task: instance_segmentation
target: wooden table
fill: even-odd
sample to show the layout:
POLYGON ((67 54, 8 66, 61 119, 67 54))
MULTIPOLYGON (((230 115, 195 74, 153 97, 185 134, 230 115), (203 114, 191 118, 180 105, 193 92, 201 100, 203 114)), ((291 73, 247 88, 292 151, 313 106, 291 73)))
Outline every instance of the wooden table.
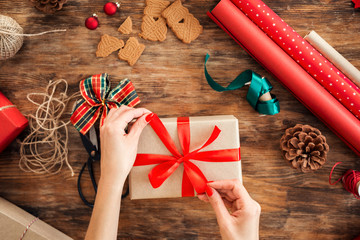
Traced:
MULTIPOLYGON (((132 80, 142 101, 141 105, 164 117, 234 114, 239 120, 244 185, 251 195, 262 207, 260 230, 261 239, 351 239, 360 234, 360 203, 339 184, 333 187, 328 184, 329 172, 336 161, 344 161, 339 169, 360 169, 360 159, 347 146, 313 115, 226 34, 206 16, 206 11, 217 5, 215 0, 183 1, 185 6, 197 17, 204 28, 203 34, 191 44, 183 44, 169 29, 166 41, 160 43, 139 39, 147 47, 138 62, 132 67, 117 58, 116 52, 106 58, 95 58, 95 51, 101 35, 106 33, 125 40, 129 37, 116 31, 126 16, 132 16, 134 28, 132 36, 138 36, 145 0, 123 0, 120 12, 113 16, 106 16, 102 10, 105 1, 69 1, 62 10, 53 15, 46 15, 30 6, 28 1, 10 1, 0 0, 0 13, 14 17, 27 33, 35 33, 48 30, 66 28, 68 32, 26 38, 23 47, 14 58, 0 62, 0 90, 25 114, 34 113, 35 107, 25 98, 29 92, 42 92, 50 80, 65 78, 70 85, 70 94, 78 91, 78 82, 89 75, 105 72, 110 74, 114 86, 117 80, 127 77, 132 80), (331 147, 327 162, 323 168, 314 173, 304 174, 290 168, 282 158, 279 148, 279 140, 286 128, 293 126, 297 123, 309 124, 320 129, 331 147), (206 52, 212 56, 208 66, 210 73, 224 86, 243 70, 250 69, 269 78, 274 87, 273 93, 280 99, 281 113, 274 116, 259 116, 246 101, 246 89, 222 93, 214 92, 208 85, 204 77, 203 65, 206 52), (99 14, 100 27, 95 32, 84 28, 84 20, 94 12, 99 14)), ((0 195, 75 239, 84 238, 92 210, 82 203, 77 193, 77 176, 87 156, 76 130, 70 125, 69 160, 76 174, 73 178, 65 166, 59 175, 39 175, 22 172, 19 168, 19 145, 15 140, 0 156, 0 195)), ((122 203, 118 239, 216 239, 220 237, 215 216, 210 206, 194 198, 142 200, 132 201, 127 197, 122 203)), ((360 11, 354 9, 350 0, 331 1, 327 0, 280 0, 265 2, 302 36, 314 29, 351 62, 360 69, 360 50, 359 33, 360 11)), ((83 182, 85 195, 93 196, 89 177, 85 177, 83 182)), ((26 137, 26 130, 18 139, 26 137)))

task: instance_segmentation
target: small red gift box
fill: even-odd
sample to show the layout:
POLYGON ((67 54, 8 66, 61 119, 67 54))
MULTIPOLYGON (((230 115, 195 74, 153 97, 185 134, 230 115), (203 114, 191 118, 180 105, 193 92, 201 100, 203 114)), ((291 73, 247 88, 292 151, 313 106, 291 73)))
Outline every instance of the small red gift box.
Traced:
POLYGON ((25 128, 28 124, 28 121, 12 103, 0 92, 0 153, 20 134, 25 128))

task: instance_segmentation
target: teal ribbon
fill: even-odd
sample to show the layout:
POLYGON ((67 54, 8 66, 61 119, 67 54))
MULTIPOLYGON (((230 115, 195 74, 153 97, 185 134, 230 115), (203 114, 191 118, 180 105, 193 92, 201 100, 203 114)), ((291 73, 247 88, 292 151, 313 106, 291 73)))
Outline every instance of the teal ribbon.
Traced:
POLYGON ((249 103, 255 110, 261 114, 274 115, 280 112, 280 108, 279 101, 277 100, 275 95, 271 94, 272 99, 267 101, 260 101, 259 98, 264 94, 272 90, 272 86, 270 82, 266 78, 262 77, 258 74, 250 70, 246 70, 236 77, 226 88, 214 81, 207 71, 206 64, 210 56, 208 53, 205 58, 204 68, 205 74, 206 79, 211 87, 215 90, 219 92, 227 91, 231 90, 235 90, 243 87, 246 83, 251 82, 246 98, 249 103))

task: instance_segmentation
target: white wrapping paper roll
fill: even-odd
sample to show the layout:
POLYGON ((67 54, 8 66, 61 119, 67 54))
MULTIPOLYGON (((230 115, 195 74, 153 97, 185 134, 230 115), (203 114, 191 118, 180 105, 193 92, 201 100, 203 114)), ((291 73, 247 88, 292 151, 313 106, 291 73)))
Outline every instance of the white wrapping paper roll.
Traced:
POLYGON ((358 86, 360 87, 360 71, 356 68, 338 52, 329 44, 314 31, 311 31, 309 34, 304 37, 309 43, 323 55, 340 70, 352 81, 358 86))

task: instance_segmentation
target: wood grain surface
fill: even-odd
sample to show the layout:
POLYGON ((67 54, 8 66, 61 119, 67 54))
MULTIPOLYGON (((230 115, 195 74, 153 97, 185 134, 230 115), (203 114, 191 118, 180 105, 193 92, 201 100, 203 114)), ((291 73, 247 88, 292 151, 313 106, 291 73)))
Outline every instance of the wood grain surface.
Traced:
MULTIPOLYGON (((0 90, 25 114, 34 113, 35 107, 25 98, 29 92, 42 92, 50 80, 65 78, 70 85, 70 94, 78 91, 78 82, 89 75, 105 72, 110 74, 113 86, 119 80, 127 77, 132 80, 142 101, 141 106, 156 112, 160 117, 195 116, 234 114, 239 120, 244 184, 251 196, 262 205, 260 228, 260 239, 351 239, 360 234, 360 201, 344 190, 341 184, 330 186, 327 181, 332 165, 338 161, 344 162, 336 173, 336 178, 347 169, 360 169, 360 159, 335 135, 300 103, 222 30, 206 16, 206 12, 216 6, 217 0, 187 0, 183 2, 204 27, 204 32, 192 44, 184 44, 169 30, 165 41, 161 43, 138 39, 147 47, 137 63, 131 68, 126 62, 120 61, 115 53, 106 58, 95 58, 95 51, 101 35, 106 33, 127 41, 129 35, 120 34, 117 29, 127 16, 132 16, 134 32, 129 36, 137 36, 140 31, 142 13, 145 5, 144 0, 122 0, 121 11, 113 16, 106 16, 101 9, 107 1, 69 0, 62 10, 52 15, 46 15, 32 7, 27 0, 19 1, 0 0, 0 14, 11 16, 23 27, 26 33, 35 33, 55 29, 68 29, 63 33, 25 38, 24 45, 14 58, 0 62, 0 90), (304 174, 290 168, 282 158, 279 148, 279 141, 286 128, 293 126, 297 123, 309 124, 320 129, 331 147, 327 162, 323 168, 314 173, 304 174), (251 69, 268 78, 274 87, 273 93, 277 95, 281 106, 280 114, 273 116, 259 116, 246 101, 246 89, 222 93, 215 92, 208 85, 204 77, 203 66, 206 52, 212 56, 208 65, 209 71, 223 86, 244 70, 251 69), (84 28, 84 20, 95 12, 99 15, 100 26, 95 32, 84 28)), ((77 192, 77 176, 87 156, 76 130, 70 125, 69 160, 76 173, 73 178, 66 167, 56 176, 25 173, 19 169, 19 145, 15 140, 0 156, 0 195, 75 239, 83 239, 92 211, 82 203, 77 192)), ((194 198, 142 200, 132 201, 128 197, 122 202, 118 239, 220 239, 219 232, 215 216, 210 206, 194 198)), ((311 30, 315 30, 356 67, 360 69, 360 11, 354 9, 351 0, 265 0, 267 4, 289 24, 303 36, 311 30)), ((85 193, 90 199, 93 194, 89 177, 83 179, 85 193)), ((23 139, 28 132, 24 131, 18 138, 23 139)))

